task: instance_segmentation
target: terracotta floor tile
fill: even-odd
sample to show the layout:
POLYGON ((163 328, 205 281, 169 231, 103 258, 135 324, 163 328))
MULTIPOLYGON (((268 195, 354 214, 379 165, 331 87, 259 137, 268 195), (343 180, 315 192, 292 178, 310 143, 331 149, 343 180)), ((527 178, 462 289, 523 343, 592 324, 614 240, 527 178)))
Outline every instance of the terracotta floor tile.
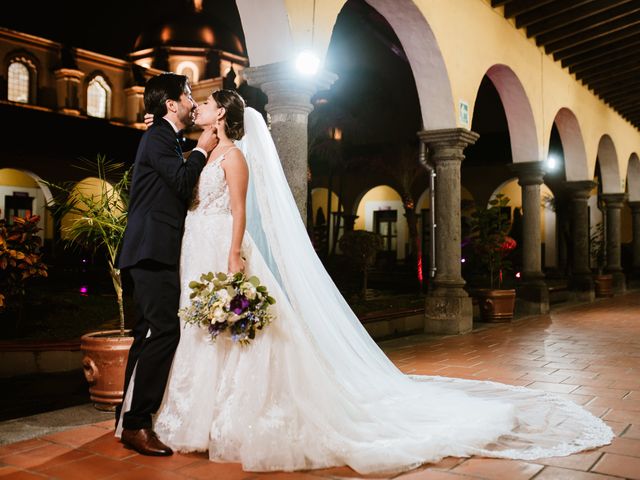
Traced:
POLYGON ((94 424, 93 425, 93 426, 106 429, 109 430, 115 430, 114 420, 108 420, 94 424))
POLYGON ((528 387, 534 389, 557 393, 570 393, 580 387, 577 385, 569 385, 557 383, 539 382, 534 382, 530 384, 529 383, 528 387))
POLYGON ((81 452, 65 446, 56 444, 50 444, 35 449, 6 456, 0 458, 0 462, 25 469, 34 470, 42 470, 57 465, 77 460, 88 456, 89 454, 85 452, 81 452))
MULTIPOLYGON (((608 420, 607 419, 605 423, 611 427, 613 431, 616 436, 621 436, 623 432, 628 431, 629 424, 625 422, 619 422, 608 420)), ((633 435, 629 437, 629 438, 633 438, 633 435)), ((623 436, 626 436, 626 432, 625 435, 623 436)), ((640 438, 640 436, 637 437, 640 438)))
POLYGON ((237 480, 243 480, 256 477, 254 473, 248 472, 244 472, 239 464, 224 464, 212 462, 206 460, 202 460, 173 471, 178 474, 183 475, 187 478, 201 479, 205 480, 214 479, 237 480))
POLYGON ((134 451, 127 448, 116 438, 111 434, 97 438, 98 439, 85 443, 78 447, 79 450, 108 457, 114 459, 123 459, 135 456, 138 454, 134 451))
POLYGON ((613 409, 609 412, 603 417, 606 420, 610 420, 623 422, 625 421, 629 423, 634 424, 640 425, 640 412, 632 412, 630 411, 613 409))
POLYGON ((205 453, 196 455, 194 454, 185 455, 185 454, 174 453, 174 455, 167 457, 152 457, 135 454, 126 459, 127 462, 162 470, 176 470, 183 467, 208 459, 205 453))
POLYGON ((622 389, 615 389, 603 387, 579 386, 581 387, 572 393, 583 395, 588 395, 596 397, 605 398, 621 399, 628 395, 629 391, 622 389))
POLYGON ((622 437, 618 438, 614 438, 611 445, 606 446, 601 449, 603 451, 616 454, 629 456, 640 457, 640 439, 637 439, 622 437))
POLYGON ((607 475, 579 471, 554 467, 546 467, 540 474, 535 477, 535 480, 620 480, 619 478, 607 475))
POLYGON ((76 447, 80 446, 102 437, 106 438, 114 435, 103 428, 90 425, 60 432, 43 437, 44 440, 76 447))
POLYGON ((451 473, 480 477, 484 479, 499 480, 509 479, 510 480, 527 480, 543 469, 542 465, 511 460, 480 458, 472 458, 451 470, 451 473))
POLYGON ((607 474, 634 480, 640 480, 640 458, 619 455, 606 453, 592 469, 593 472, 607 474))
POLYGON ((65 480, 98 480, 120 473, 131 470, 131 464, 97 455, 91 455, 80 460, 63 464, 47 469, 44 473, 51 476, 65 480))
POLYGON ((640 426, 638 425, 630 425, 628 429, 624 432, 623 437, 625 438, 629 438, 640 439, 640 426))
POLYGON ((186 477, 167 470, 160 470, 143 466, 136 466, 128 470, 109 477, 109 480, 184 480, 186 477))
POLYGON ((603 454, 600 450, 596 451, 587 452, 561 457, 551 457, 532 461, 532 463, 538 463, 544 465, 571 469, 575 470, 588 471, 597 461, 603 454))
POLYGON ((462 480, 469 479, 469 477, 465 477, 448 472, 436 470, 427 469, 419 471, 405 474, 394 478, 394 480, 462 480))
POLYGON ((42 480, 48 478, 40 474, 35 473, 26 471, 19 470, 12 467, 7 467, 5 468, 0 468, 0 477, 4 480, 42 480))
POLYGON ((0 446, 0 457, 10 454, 33 449, 47 445, 50 445, 51 443, 38 438, 34 438, 36 439, 32 439, 4 445, 0 446))

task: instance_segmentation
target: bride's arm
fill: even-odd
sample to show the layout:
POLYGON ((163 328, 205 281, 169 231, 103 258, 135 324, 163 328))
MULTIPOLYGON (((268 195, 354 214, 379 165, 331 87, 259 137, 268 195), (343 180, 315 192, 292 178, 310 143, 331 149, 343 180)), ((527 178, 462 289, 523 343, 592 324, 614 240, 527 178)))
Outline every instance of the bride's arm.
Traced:
POLYGON ((241 257, 241 249, 246 223, 246 196, 248 184, 248 168, 243 154, 237 149, 233 149, 226 154, 222 164, 229 189, 230 201, 230 205, 233 219, 231 247, 229 252, 228 269, 230 273, 235 273, 244 270, 244 263, 241 257))

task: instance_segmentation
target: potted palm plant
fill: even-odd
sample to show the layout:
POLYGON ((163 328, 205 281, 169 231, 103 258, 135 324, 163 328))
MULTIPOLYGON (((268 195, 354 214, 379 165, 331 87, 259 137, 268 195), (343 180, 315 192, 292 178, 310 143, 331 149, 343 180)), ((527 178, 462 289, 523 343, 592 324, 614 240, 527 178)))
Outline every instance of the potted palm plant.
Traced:
POLYGON ((515 240, 507 235, 511 227, 510 219, 503 209, 508 206, 510 199, 503 194, 499 194, 489 202, 489 207, 479 208, 471 215, 471 246, 482 273, 479 278, 483 287, 475 289, 470 293, 477 299, 483 321, 490 322, 506 322, 512 320, 515 304, 515 289, 504 289, 503 285, 505 273, 510 269, 510 263, 507 256, 516 246, 515 240))
POLYGON ((590 243, 590 249, 591 257, 595 264, 596 273, 594 274, 595 292, 596 297, 609 297, 613 296, 613 276, 610 274, 605 274, 604 270, 606 262, 606 238, 603 222, 600 222, 591 228, 590 243))
POLYGON ((53 203, 48 205, 61 225, 61 233, 68 247, 79 247, 94 252, 101 252, 105 254, 118 305, 119 317, 119 329, 88 333, 81 337, 81 349, 83 353, 83 367, 86 378, 90 385, 90 396, 96 408, 103 410, 114 410, 117 404, 121 403, 123 395, 124 373, 129 349, 133 340, 125 328, 122 282, 121 272, 116 266, 116 258, 123 238, 127 220, 128 198, 127 194, 130 177, 130 169, 125 169, 124 164, 108 161, 104 156, 98 155, 95 161, 84 160, 80 168, 98 180, 99 191, 83 188, 74 182, 56 183, 44 182, 51 188, 54 195, 53 203), (118 178, 114 183, 108 183, 112 178, 118 178))

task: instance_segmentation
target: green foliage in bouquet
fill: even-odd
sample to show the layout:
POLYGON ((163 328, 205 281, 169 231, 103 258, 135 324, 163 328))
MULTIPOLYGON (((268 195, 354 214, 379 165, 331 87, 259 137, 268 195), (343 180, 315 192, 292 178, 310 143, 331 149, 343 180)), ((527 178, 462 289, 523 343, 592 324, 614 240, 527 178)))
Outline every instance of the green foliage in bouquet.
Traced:
POLYGON ((228 332, 233 341, 245 345, 250 343, 255 338, 257 330, 261 330, 272 321, 273 316, 269 310, 270 306, 276 303, 275 299, 269 295, 267 287, 261 284, 259 278, 255 276, 248 277, 243 273, 228 275, 222 272, 215 273, 201 274, 200 281, 191 281, 188 286, 192 291, 190 295, 191 301, 190 305, 180 310, 178 315, 187 323, 197 325, 206 330, 214 342, 222 332, 228 332))

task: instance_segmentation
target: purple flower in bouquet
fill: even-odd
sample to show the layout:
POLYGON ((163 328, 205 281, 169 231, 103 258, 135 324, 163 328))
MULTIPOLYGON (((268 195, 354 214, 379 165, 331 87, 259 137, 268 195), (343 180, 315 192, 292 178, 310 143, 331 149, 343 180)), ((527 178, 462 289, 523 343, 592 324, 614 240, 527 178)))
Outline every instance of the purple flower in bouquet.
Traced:
POLYGON ((208 326, 208 329, 209 333, 212 337, 216 337, 217 336, 223 331, 227 328, 227 322, 225 321, 226 322, 215 323, 208 326))
POLYGON ((230 307, 231 311, 237 315, 242 314, 249 306, 249 300, 243 295, 237 295, 230 301, 230 307))

